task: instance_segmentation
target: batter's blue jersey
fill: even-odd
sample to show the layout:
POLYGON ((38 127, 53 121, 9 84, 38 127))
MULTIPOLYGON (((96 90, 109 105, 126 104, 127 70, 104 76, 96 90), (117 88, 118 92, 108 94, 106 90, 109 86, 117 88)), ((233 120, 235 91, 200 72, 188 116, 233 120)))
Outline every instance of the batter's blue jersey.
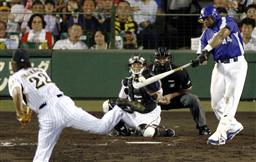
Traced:
POLYGON ((229 29, 230 33, 230 34, 219 46, 215 47, 212 51, 213 57, 215 61, 219 60, 228 59, 238 56, 240 56, 244 54, 243 40, 238 27, 236 23, 231 17, 227 16, 221 19, 217 22, 215 24, 212 28, 207 28, 202 35, 201 38, 200 44, 201 44, 199 51, 200 51, 205 48, 205 47, 211 40, 220 30, 221 29, 225 27, 229 29))

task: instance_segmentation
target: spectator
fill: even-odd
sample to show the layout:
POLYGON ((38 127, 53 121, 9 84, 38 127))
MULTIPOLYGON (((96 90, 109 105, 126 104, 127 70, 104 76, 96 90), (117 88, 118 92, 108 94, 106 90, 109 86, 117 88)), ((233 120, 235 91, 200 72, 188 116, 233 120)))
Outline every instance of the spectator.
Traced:
POLYGON ((11 36, 11 38, 9 38, 6 32, 7 25, 6 22, 0 20, 0 49, 17 49, 19 45, 19 41, 17 36, 17 40, 14 36, 14 40, 11 36))
POLYGON ((55 4, 56 4, 55 8, 57 12, 59 12, 63 11, 66 6, 67 2, 67 0, 55 0, 55 4))
POLYGON ((72 24, 68 29, 68 35, 69 35, 67 39, 57 41, 54 46, 53 49, 88 49, 87 45, 84 42, 80 41, 80 37, 81 37, 83 33, 82 28, 79 24, 72 24))
POLYGON ((94 37, 95 44, 90 48, 92 49, 108 49, 107 38, 106 32, 105 34, 103 31, 98 30, 98 31, 95 32, 94 37))
POLYGON ((135 12, 140 10, 138 6, 136 4, 137 1, 141 1, 139 0, 127 0, 125 1, 129 2, 131 9, 132 12, 135 12))
POLYGON ((1 12, 0 20, 6 22, 7 24, 8 20, 8 16, 10 12, 10 8, 6 6, 0 6, 0 14, 1 12))
POLYGON ((56 16, 53 15, 53 11, 55 10, 55 4, 53 0, 46 0, 45 3, 45 9, 46 15, 44 15, 44 19, 46 23, 45 31, 46 30, 48 32, 52 32, 56 39, 59 35, 59 32, 57 26, 57 21, 56 16))
POLYGON ((78 23, 78 16, 77 12, 79 11, 79 7, 78 7, 79 5, 77 1, 78 0, 68 0, 67 3, 66 7, 64 8, 63 8, 62 12, 67 13, 62 15, 61 16, 60 29, 58 29, 62 32, 60 33, 64 33, 68 31, 68 27, 74 23, 78 23))
POLYGON ((124 40, 124 47, 122 48, 127 49, 136 49, 138 48, 136 36, 133 32, 129 31, 125 31, 124 40))
MULTIPOLYGON (((250 5, 246 8, 246 13, 247 17, 254 19, 256 23, 256 4, 252 4, 250 5)), ((252 33, 252 37, 255 38, 256 38, 256 28, 255 26, 252 33)))
POLYGON ((255 20, 250 18, 246 18, 241 21, 241 31, 243 39, 244 47, 245 50, 254 50, 255 52, 256 48, 256 39, 251 36, 253 30, 255 26, 255 20))
POLYGON ((98 12, 99 11, 103 11, 103 6, 104 0, 95 0, 96 4, 96 9, 94 9, 98 12))
POLYGON ((21 32, 20 27, 21 22, 22 22, 25 15, 24 12, 25 14, 25 8, 22 2, 22 0, 12 0, 10 4, 11 4, 11 14, 10 12, 8 22, 7 26, 8 26, 7 32, 15 32, 19 33, 21 32))
MULTIPOLYGON (((94 1, 90 0, 84 0, 82 8, 83 14, 81 15, 79 15, 78 20, 78 24, 80 24, 82 26, 83 30, 90 33, 95 33, 93 32, 97 31, 99 24, 98 20, 93 15, 93 14, 95 11, 95 9, 96 5, 94 1)), ((73 21, 69 22, 72 23, 72 22, 73 21)))
POLYGON ((246 12, 245 11, 246 7, 252 3, 252 0, 231 0, 233 1, 229 0, 213 0, 214 6, 217 7, 222 7, 226 8, 227 12, 228 10, 228 15, 232 17, 237 21, 235 22, 239 22, 239 21, 241 18, 239 14, 240 13, 246 12))
POLYGON ((127 31, 131 31, 135 33, 137 32, 137 28, 138 28, 137 24, 130 15, 131 10, 130 5, 127 1, 122 1, 118 4, 117 9, 117 15, 115 21, 115 33, 117 36, 119 35, 123 36, 126 30, 127 31))
MULTIPOLYGON (((22 33, 28 32, 30 30, 29 28, 28 21, 29 21, 31 16, 33 15, 31 14, 40 13, 40 14, 44 13, 44 4, 39 0, 35 0, 32 5, 32 10, 29 9, 31 8, 25 9, 24 13, 25 11, 25 17, 24 15, 23 21, 21 25, 21 29, 22 33)), ((28 1, 29 3, 29 0, 28 1)))
POLYGON ((141 0, 137 2, 136 1, 136 6, 140 7, 139 8, 139 11, 134 12, 134 18, 135 22, 139 25, 139 31, 138 36, 139 44, 140 44, 144 47, 142 48, 148 49, 157 47, 157 41, 158 43, 157 37, 158 37, 156 32, 154 28, 154 24, 156 20, 156 16, 158 8, 157 3, 153 0, 141 0))
POLYGON ((46 32, 45 29, 46 23, 44 20, 43 15, 39 14, 33 14, 30 18, 28 25, 30 29, 30 31, 24 34, 21 39, 22 46, 23 48, 27 48, 46 49, 51 49, 53 45, 54 42, 53 37, 51 32, 46 32))
POLYGON ((96 17, 99 23, 100 27, 100 29, 107 33, 111 32, 111 12, 113 4, 113 1, 111 0, 98 0, 97 2, 97 6, 98 6, 96 11, 101 13, 97 13, 96 17))
POLYGON ((98 30, 99 26, 99 22, 98 21, 93 14, 95 11, 96 4, 94 1, 90 0, 84 0, 82 7, 82 9, 81 7, 83 13, 79 15, 78 16, 75 12, 74 14, 76 14, 71 16, 68 18, 68 23, 67 25, 69 26, 75 23, 76 23, 76 20, 77 20, 77 23, 81 25, 84 32, 86 31, 86 39, 87 44, 89 47, 92 46, 93 38, 93 33, 98 30), (77 19, 75 19, 73 18, 77 16, 79 18, 77 19))

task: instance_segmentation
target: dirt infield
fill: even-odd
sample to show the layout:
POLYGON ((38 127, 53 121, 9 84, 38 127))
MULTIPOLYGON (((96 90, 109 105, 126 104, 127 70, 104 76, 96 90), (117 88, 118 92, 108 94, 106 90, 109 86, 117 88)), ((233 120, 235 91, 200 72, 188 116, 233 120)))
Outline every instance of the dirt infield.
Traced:
MULTIPOLYGON (((51 157, 51 161, 60 162, 78 162, 82 161, 91 162, 117 162, 121 161, 130 162, 204 162, 256 162, 256 113, 249 113, 243 112, 237 114, 237 119, 244 125, 245 129, 236 137, 223 146, 214 146, 206 144, 207 137, 198 136, 198 132, 189 112, 164 112, 162 115, 162 123, 167 126, 175 129, 177 136, 172 138, 154 138, 154 139, 138 137, 120 137, 93 135, 72 129, 65 129, 62 134, 55 148, 51 157), (137 141, 154 142, 160 142, 151 144, 129 144, 126 142, 139 142, 137 141)), ((32 161, 36 148, 37 134, 38 127, 36 117, 33 118, 32 123, 25 128, 20 128, 19 124, 15 119, 15 113, 5 112, 0 112, 0 162, 27 162, 32 161)), ((213 130, 217 127, 217 121, 213 113, 207 113, 208 125, 213 130)), ((100 113, 92 113, 99 117, 103 114, 100 113)))

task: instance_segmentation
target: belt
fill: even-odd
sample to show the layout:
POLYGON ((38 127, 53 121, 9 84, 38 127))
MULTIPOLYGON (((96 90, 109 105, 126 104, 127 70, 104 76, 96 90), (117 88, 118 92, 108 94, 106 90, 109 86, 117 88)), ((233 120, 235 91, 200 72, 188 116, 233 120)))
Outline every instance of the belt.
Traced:
MULTIPOLYGON (((39 106, 39 110, 44 108, 47 104, 45 101, 44 103, 43 103, 39 106)), ((59 98, 63 96, 63 95, 64 94, 62 94, 55 95, 59 98)))
POLYGON ((228 63, 237 62, 238 61, 238 57, 239 56, 228 59, 222 59, 215 61, 218 63, 224 63, 224 64, 228 63))

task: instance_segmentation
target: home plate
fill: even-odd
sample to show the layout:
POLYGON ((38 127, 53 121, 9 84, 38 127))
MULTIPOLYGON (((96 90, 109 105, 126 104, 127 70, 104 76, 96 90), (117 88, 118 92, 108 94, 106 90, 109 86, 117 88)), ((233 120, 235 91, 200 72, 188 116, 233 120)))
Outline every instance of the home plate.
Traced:
POLYGON ((146 141, 133 141, 129 142, 124 142, 127 144, 161 144, 162 142, 146 141))

